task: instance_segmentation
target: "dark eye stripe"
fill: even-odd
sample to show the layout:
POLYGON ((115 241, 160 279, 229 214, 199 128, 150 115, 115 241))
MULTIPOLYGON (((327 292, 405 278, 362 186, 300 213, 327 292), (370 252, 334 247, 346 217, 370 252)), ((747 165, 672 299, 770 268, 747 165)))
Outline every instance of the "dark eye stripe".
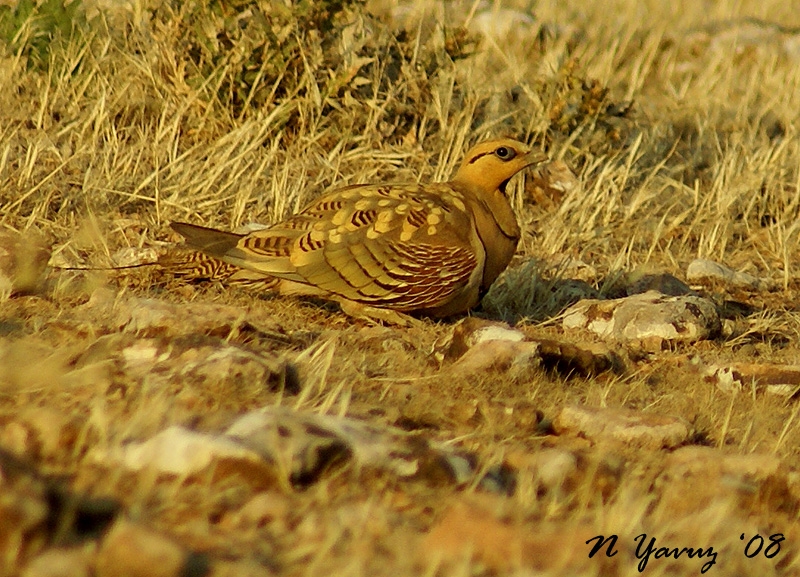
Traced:
POLYGON ((513 148, 506 146, 501 146, 490 152, 486 152, 480 153, 471 158, 466 162, 469 164, 473 164, 482 157, 493 154, 504 161, 509 161, 517 156, 517 151, 513 148))
POLYGON ((478 160, 483 157, 492 153, 486 152, 478 154, 470 159, 469 158, 468 164, 473 164, 478 160))

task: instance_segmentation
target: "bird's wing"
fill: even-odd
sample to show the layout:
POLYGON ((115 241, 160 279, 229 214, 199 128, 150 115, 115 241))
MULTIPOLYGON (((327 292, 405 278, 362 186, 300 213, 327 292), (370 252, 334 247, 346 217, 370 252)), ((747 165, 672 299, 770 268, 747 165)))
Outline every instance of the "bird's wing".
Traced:
POLYGON ((267 229, 256 231, 241 238, 235 246, 225 251, 224 260, 259 273, 308 284, 353 301, 402 311, 432 308, 448 300, 452 295, 479 280, 484 258, 483 248, 477 238, 471 214, 467 211, 463 197, 446 184, 430 185, 364 185, 345 188, 321 197, 299 213, 267 229))

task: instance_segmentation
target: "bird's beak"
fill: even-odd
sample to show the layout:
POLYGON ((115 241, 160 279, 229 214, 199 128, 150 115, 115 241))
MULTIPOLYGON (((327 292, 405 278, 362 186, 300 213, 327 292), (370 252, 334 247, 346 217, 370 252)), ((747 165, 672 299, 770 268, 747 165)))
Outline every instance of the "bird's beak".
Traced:
POLYGON ((537 165, 545 162, 549 160, 549 156, 542 152, 533 150, 526 153, 525 158, 525 167, 537 165))
MULTIPOLYGON (((528 167, 540 164, 550 159, 547 155, 541 152, 532 150, 526 153, 520 158, 525 162, 520 170, 520 171, 528 167)), ((510 180, 510 178, 501 183, 498 188, 505 196, 506 192, 506 188, 510 180)))

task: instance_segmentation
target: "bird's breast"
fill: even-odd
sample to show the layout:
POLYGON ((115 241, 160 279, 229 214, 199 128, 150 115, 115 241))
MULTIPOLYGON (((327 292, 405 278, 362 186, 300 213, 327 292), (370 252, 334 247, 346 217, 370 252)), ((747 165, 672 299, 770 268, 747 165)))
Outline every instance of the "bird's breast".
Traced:
POLYGON ((483 240, 486 253, 486 258, 481 286, 482 290, 487 290, 502 272, 505 270, 515 254, 519 237, 510 238, 500 229, 496 227, 496 232, 487 239, 483 240))
POLYGON ((490 206, 482 201, 470 202, 475 221, 475 228, 485 252, 485 259, 481 288, 485 292, 496 279, 507 267, 514 255, 521 235, 520 229, 513 212, 503 196, 490 206))

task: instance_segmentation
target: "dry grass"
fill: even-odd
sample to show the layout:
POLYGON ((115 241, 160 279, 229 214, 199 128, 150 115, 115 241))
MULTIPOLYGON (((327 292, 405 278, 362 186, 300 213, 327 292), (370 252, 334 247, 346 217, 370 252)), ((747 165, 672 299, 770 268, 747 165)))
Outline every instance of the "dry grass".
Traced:
MULTIPOLYGON (((681 277, 691 259, 704 256, 773 281, 775 289, 744 297, 757 305, 732 338, 630 360, 626 374, 567 379, 545 372, 515 382, 502 375, 456 378, 441 374, 430 351, 450 327, 440 322, 406 330, 366 327, 320 305, 209 288, 182 287, 150 269, 122 273, 53 271, 46 295, 3 298, 0 304, 0 411, 6 424, 31 407, 49 408, 81 422, 67 451, 39 455, 44 470, 69 474, 74 488, 122 499, 130 515, 181 539, 185 546, 274 568, 277 574, 382 574, 473 575, 493 572, 475 561, 421 565, 407 552, 453 502, 481 494, 481 488, 406 482, 354 471, 336 472, 304 491, 284 489, 278 518, 262 527, 236 527, 230 516, 251 496, 240 487, 171 483, 109 471, 86 458, 92 449, 118 446, 176 423, 214 430, 233 415, 270 403, 404 427, 475 453, 485 471, 559 443, 525 419, 537 410, 550 420, 565 403, 620 407, 680 416, 694 424, 697 441, 733 454, 774 453, 787 468, 800 469, 800 429, 796 401, 752 392, 733 395, 716 390, 694 369, 697 360, 797 362, 800 319, 797 312, 800 163, 800 17, 784 0, 536 2, 531 20, 497 36, 477 31, 482 17, 504 7, 531 16, 530 3, 390 2, 298 3, 295 13, 281 2, 244 1, 222 8, 152 2, 111 5, 78 1, 74 27, 33 17, 10 19, 14 9, 0 8, 0 227, 20 231, 37 229, 53 243, 53 266, 114 267, 126 247, 163 249, 176 240, 167 223, 181 219, 224 228, 279 219, 332 186, 379 180, 448 179, 468 145, 488 136, 509 135, 529 142, 570 165, 582 184, 548 204, 531 204, 530 181, 517 180, 512 192, 525 232, 517 265, 489 295, 486 313, 522 323, 531 334, 561 337, 555 318, 565 303, 551 298, 560 281, 573 278, 569 263, 584 263, 584 279, 603 292, 623 273, 661 270, 681 277), (111 285, 119 295, 238 306, 259 330, 201 337, 288 357, 300 368, 300 394, 211 385, 94 366, 85 356, 121 331, 109 310, 85 304, 96 288, 111 285)), ((604 534, 653 534, 675 545, 714 546, 721 552, 716 574, 790 574, 795 568, 797 509, 765 495, 741 518, 733 504, 674 514, 656 479, 668 454, 631 451, 612 456, 575 440, 581 471, 560 491, 544 491, 534 472, 521 466, 515 494, 492 501, 493 513, 525 531, 585 524, 604 534), (791 533, 781 564, 743 558, 738 536, 744 529, 791 533)), ((163 335, 138 335, 166 347, 196 346, 189 326, 179 345, 163 335)), ((635 574, 637 561, 629 557, 612 574, 635 574)), ((650 574, 668 574, 670 565, 652 563, 650 574)), ((605 570, 599 561, 584 568, 590 575, 605 570)), ((703 563, 674 565, 692 573, 703 563)))

